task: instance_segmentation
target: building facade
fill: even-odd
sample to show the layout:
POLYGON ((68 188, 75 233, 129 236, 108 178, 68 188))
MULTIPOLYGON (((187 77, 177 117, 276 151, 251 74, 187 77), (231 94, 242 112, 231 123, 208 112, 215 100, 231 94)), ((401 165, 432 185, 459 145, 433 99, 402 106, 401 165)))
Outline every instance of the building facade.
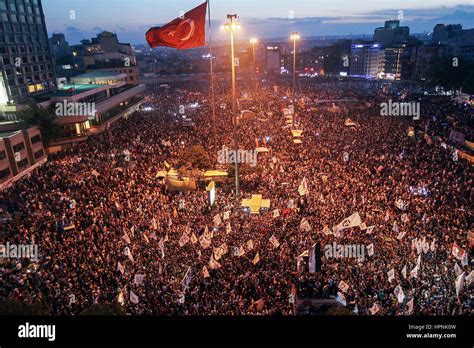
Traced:
POLYGON ((351 44, 350 71, 350 76, 357 76, 369 78, 373 78, 384 72, 384 51, 380 44, 351 44))
POLYGON ((56 90, 55 75, 41 0, 0 0, 0 29, 1 33, 0 50, 0 61, 2 73, 0 88, 5 88, 5 92, 1 90, 0 95, 6 95, 10 104, 14 104, 23 102, 31 97, 50 92, 56 90))
POLYGON ((37 126, 16 131, 0 133, 0 187, 26 173, 30 170, 46 161, 46 156, 39 128, 37 126))

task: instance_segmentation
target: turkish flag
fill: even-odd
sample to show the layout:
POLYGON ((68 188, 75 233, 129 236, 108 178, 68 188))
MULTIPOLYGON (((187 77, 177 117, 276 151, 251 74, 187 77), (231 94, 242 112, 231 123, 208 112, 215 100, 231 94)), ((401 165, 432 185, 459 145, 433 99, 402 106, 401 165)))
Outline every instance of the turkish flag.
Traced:
POLYGON ((205 46, 205 26, 207 3, 206 2, 186 13, 181 17, 175 19, 169 23, 161 27, 154 27, 148 30, 146 34, 146 40, 151 48, 162 46, 170 47, 180 49, 187 49, 201 46, 205 46))

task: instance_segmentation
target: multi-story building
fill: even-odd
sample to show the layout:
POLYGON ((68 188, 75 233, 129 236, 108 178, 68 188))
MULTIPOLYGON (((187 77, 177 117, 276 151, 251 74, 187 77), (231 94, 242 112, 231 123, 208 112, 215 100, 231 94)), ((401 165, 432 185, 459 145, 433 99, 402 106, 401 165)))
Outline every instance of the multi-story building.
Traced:
POLYGON ((327 75, 345 75, 349 74, 349 70, 351 50, 351 40, 345 40, 341 40, 327 47, 323 47, 324 65, 324 73, 327 75))
POLYGON ((400 20, 390 20, 385 22, 385 26, 383 27, 376 28, 374 32, 374 41, 384 46, 389 46, 395 44, 399 44, 407 42, 409 39, 409 27, 405 26, 400 26, 400 20))
POLYGON ((373 78, 378 76, 383 72, 384 66, 384 51, 380 44, 351 44, 350 69, 350 76, 359 76, 369 78, 373 78))
POLYGON ((54 70, 41 0, 0 0, 0 29, 1 33, 0 50, 0 63, 3 83, 0 83, 0 94, 2 106, 11 105, 23 102, 32 97, 53 91, 56 87, 54 70), (5 95, 8 99, 5 104, 5 95))
POLYGON ((65 40, 63 34, 53 34, 50 41, 53 52, 60 52, 66 54, 59 54, 55 57, 58 77, 63 77, 70 78, 77 75, 97 70, 105 70, 114 73, 123 73, 127 74, 127 84, 138 85, 138 67, 136 57, 132 47, 129 43, 120 43, 116 34, 108 32, 103 32, 90 40, 82 40, 80 45, 69 46, 65 40))
POLYGON ((14 131, 0 133, 0 188, 26 173, 36 166, 46 162, 46 156, 39 129, 36 125, 35 127, 14 131))
POLYGON ((279 46, 270 44, 266 47, 266 61, 265 68, 267 72, 274 73, 280 73, 281 65, 281 51, 279 46))
POLYGON ((474 29, 462 29, 462 25, 458 24, 452 24, 446 25, 442 24, 438 24, 434 27, 432 40, 434 44, 442 44, 447 45, 447 54, 463 59, 470 60, 474 60, 474 29))

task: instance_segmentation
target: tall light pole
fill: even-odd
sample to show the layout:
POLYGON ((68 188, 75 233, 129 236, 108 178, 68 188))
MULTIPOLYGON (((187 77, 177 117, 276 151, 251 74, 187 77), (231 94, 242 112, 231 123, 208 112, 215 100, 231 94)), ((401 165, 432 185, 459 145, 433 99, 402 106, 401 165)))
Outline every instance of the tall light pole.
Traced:
POLYGON ((293 39, 293 97, 292 95, 293 102, 292 100, 293 106, 293 122, 295 122, 296 106, 295 101, 296 81, 296 42, 300 37, 300 35, 296 32, 292 32, 291 36, 290 37, 292 41, 293 39))
MULTIPOLYGON (((236 100, 236 92, 235 69, 234 42, 234 38, 233 35, 234 31, 240 28, 237 18, 238 18, 236 14, 227 14, 228 22, 223 25, 222 29, 230 32, 231 46, 231 63, 232 85, 232 111, 233 115, 234 135, 234 141, 235 153, 237 154, 239 149, 238 132, 238 123, 236 100), (234 22, 233 20, 237 20, 234 22)), ((239 166, 237 158, 235 158, 235 186, 236 200, 238 205, 239 193, 240 195, 239 169, 239 166)))
POLYGON ((252 43, 252 48, 253 66, 253 72, 255 80, 255 88, 257 91, 257 84, 256 67, 256 59, 255 50, 255 46, 258 41, 256 38, 251 38, 250 41, 251 45, 252 43))

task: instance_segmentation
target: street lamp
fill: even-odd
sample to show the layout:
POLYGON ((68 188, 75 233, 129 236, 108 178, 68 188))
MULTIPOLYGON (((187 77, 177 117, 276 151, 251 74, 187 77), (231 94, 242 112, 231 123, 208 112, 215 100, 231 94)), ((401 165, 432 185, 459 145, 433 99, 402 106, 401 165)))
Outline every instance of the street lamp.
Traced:
POLYGON ((296 80, 296 41, 300 39, 300 36, 298 32, 292 32, 291 36, 290 37, 292 41, 293 39, 293 99, 293 121, 295 122, 296 107, 295 100, 296 80))
MULTIPOLYGON (((227 14, 228 22, 223 25, 222 30, 230 32, 231 46, 231 63, 232 85, 232 107, 234 130, 234 141, 235 153, 237 154, 239 149, 237 119, 236 94, 235 68, 234 45, 234 31, 238 30, 240 27, 237 14, 227 14)), ((240 191, 239 174, 239 166, 237 158, 235 158, 235 178, 236 200, 238 205, 238 200, 240 191)))
POLYGON ((255 88, 257 91, 257 84, 256 67, 256 59, 255 50, 255 46, 258 41, 256 38, 252 38, 248 41, 252 44, 252 48, 253 66, 253 70, 255 81, 255 88))

